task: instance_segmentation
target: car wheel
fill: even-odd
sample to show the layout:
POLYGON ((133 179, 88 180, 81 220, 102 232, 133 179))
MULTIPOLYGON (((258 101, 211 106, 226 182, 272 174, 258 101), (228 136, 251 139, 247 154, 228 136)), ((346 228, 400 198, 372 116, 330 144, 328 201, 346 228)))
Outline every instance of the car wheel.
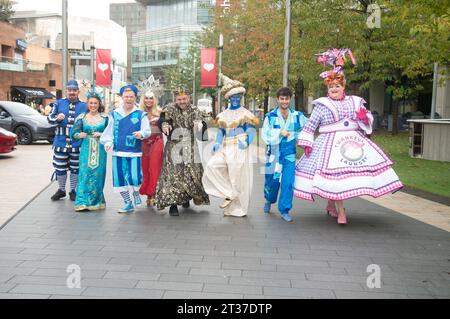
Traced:
POLYGON ((31 131, 28 127, 24 126, 20 126, 15 129, 15 133, 17 136, 18 144, 23 145, 28 145, 32 143, 32 135, 31 131))

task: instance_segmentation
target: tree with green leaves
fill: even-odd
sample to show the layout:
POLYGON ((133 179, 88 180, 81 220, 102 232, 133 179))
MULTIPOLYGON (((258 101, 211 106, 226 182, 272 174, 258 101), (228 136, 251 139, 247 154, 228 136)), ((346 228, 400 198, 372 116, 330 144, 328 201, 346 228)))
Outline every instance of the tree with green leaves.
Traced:
POLYGON ((12 8, 12 2, 9 0, 0 0, 0 21, 9 22, 10 20, 10 19, 14 13, 14 11, 12 8))

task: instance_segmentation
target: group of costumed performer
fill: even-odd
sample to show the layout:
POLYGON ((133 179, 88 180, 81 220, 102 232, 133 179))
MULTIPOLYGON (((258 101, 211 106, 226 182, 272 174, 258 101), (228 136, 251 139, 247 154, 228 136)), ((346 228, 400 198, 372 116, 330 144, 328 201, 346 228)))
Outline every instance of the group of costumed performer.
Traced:
POLYGON ((318 55, 317 61, 333 69, 320 74, 328 88, 328 97, 322 97, 313 101, 314 108, 309 120, 300 135, 298 144, 306 151, 297 164, 294 188, 294 196, 313 202, 315 194, 328 200, 327 213, 337 219, 338 224, 347 224, 347 219, 344 208, 343 200, 365 195, 377 197, 399 190, 403 186, 398 177, 392 168, 393 163, 379 147, 366 136, 372 133, 373 115, 363 106, 366 102, 359 96, 346 96, 345 91, 346 81, 343 68, 347 56, 356 64, 351 49, 331 49, 318 55), (319 136, 314 140, 315 129, 319 129, 319 136))
POLYGON ((104 145, 107 152, 113 150, 112 163, 113 185, 114 191, 120 193, 124 201, 124 206, 117 211, 120 213, 126 213, 133 212, 135 207, 141 206, 142 202, 139 193, 139 189, 142 182, 142 171, 141 167, 142 149, 142 140, 149 137, 151 133, 149 121, 146 113, 140 109, 136 101, 138 90, 134 85, 126 85, 120 89, 120 93, 123 103, 110 114, 107 126, 100 139, 100 143, 104 145), (129 189, 131 188, 133 193, 134 205, 131 199, 129 189))
POLYGON ((249 147, 253 140, 255 135, 255 127, 259 122, 257 118, 241 104, 242 98, 246 91, 241 82, 232 80, 221 74, 223 86, 221 92, 225 99, 229 101, 229 105, 227 109, 217 115, 215 122, 219 129, 218 131, 213 149, 214 154, 206 165, 202 180, 206 192, 210 195, 224 199, 220 207, 224 209, 224 216, 231 216, 242 217, 247 215, 251 193, 253 172, 250 158, 249 147))
POLYGON ((208 122, 210 121, 210 115, 200 110, 191 103, 188 91, 184 88, 180 88, 174 92, 176 102, 163 106, 158 123, 160 129, 167 137, 167 141, 164 147, 162 170, 157 183, 155 201, 155 205, 159 211, 169 206, 169 214, 172 216, 179 216, 178 206, 182 205, 183 208, 189 208, 191 199, 197 205, 210 205, 209 197, 202 184, 203 167, 198 149, 198 141, 203 141, 208 122))

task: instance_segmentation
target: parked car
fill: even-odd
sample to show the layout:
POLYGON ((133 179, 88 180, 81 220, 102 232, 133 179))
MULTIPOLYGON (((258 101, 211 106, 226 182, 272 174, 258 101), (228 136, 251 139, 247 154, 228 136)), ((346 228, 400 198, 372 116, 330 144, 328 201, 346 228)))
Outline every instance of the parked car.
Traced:
POLYGON ((53 125, 49 124, 45 116, 42 115, 37 111, 25 104, 16 102, 6 101, 0 101, 0 127, 10 131, 16 134, 18 139, 18 144, 30 144, 34 141, 41 140, 46 140, 52 143, 55 133, 55 129, 53 125))
POLYGON ((8 153, 13 151, 15 148, 16 143, 17 145, 17 135, 7 130, 0 127, 0 154, 8 153))

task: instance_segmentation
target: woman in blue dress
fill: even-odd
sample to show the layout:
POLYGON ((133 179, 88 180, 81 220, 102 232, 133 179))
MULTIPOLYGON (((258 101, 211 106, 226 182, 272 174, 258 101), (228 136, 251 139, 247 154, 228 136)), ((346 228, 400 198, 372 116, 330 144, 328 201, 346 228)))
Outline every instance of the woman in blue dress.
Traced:
POLYGON ((99 142, 99 138, 106 127, 108 122, 108 118, 104 111, 100 96, 94 90, 90 90, 87 95, 88 99, 87 103, 88 111, 78 116, 74 124, 71 135, 74 140, 81 139, 83 140, 80 152, 80 167, 76 192, 75 211, 83 211, 88 210, 90 211, 104 209, 106 206, 103 191, 106 173, 106 169, 107 155, 103 147, 99 142))

